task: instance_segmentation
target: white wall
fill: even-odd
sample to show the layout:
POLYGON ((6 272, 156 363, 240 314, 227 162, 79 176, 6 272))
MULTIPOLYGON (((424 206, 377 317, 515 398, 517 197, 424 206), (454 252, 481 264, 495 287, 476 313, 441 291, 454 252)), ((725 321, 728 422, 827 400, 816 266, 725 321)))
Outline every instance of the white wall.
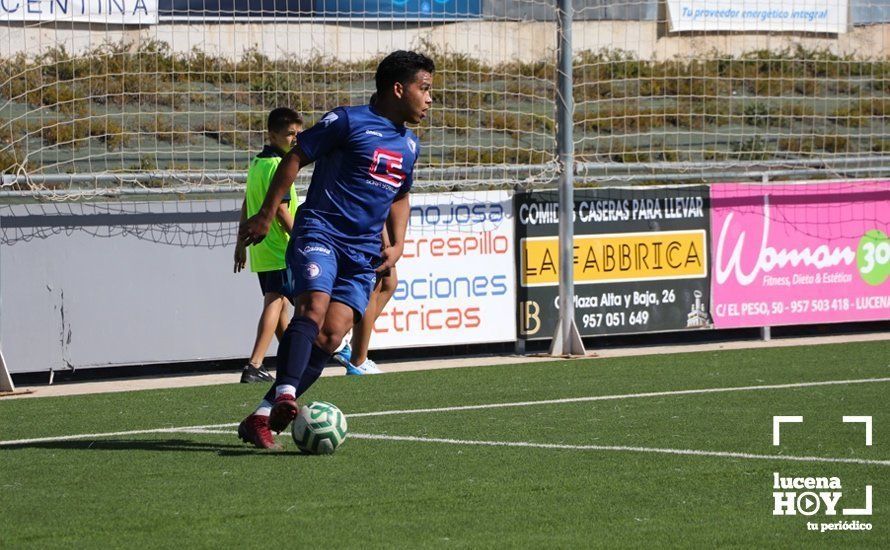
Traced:
POLYGON ((122 214, 100 204, 3 207, 0 258, 0 342, 11 373, 113 365, 244 357, 250 355, 257 318, 261 309, 261 294, 254 274, 232 274, 231 236, 241 202, 227 200, 179 203, 173 211, 162 203, 130 203, 122 214), (225 211, 232 221, 225 223, 168 223, 177 217, 186 220, 225 211), (168 216, 155 224, 132 225, 125 219, 139 213, 168 216), (30 223, 35 227, 12 227, 30 223))

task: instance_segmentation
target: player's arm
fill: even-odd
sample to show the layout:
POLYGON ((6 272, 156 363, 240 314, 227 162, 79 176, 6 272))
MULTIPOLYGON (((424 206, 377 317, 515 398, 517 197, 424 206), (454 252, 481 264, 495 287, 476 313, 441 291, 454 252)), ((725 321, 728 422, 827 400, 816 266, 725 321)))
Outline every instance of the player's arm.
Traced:
MULTIPOLYGON (((271 181, 262 206, 257 214, 251 217, 241 224, 239 230, 239 240, 246 245, 255 244, 261 242, 268 232, 280 205, 291 184, 295 181, 300 169, 311 162, 298 145, 282 158, 271 181)), ((291 219, 291 228, 293 223, 291 219)))
POLYGON ((382 272, 395 266, 396 263, 403 253, 405 241, 405 237, 410 214, 410 209, 409 194, 405 193, 393 202, 388 216, 386 222, 386 228, 391 243, 382 251, 381 255, 383 262, 375 271, 382 272))
POLYGON ((289 203, 282 201, 277 208, 276 217, 281 224, 284 230, 289 234, 293 231, 294 219, 290 212, 289 203))
MULTIPOLYGON (((237 273, 244 269, 246 265, 246 247, 240 239, 236 239, 236 242, 234 256, 234 273, 237 273)), ((242 204, 239 222, 239 227, 244 224, 247 219, 246 197, 242 204)))

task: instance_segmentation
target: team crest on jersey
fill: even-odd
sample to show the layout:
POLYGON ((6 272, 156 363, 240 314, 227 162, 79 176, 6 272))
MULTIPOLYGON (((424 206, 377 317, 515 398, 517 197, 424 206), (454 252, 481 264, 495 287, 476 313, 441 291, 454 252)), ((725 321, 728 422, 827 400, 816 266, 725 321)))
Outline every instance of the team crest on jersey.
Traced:
POLYGON ((369 172, 372 178, 395 188, 399 188, 405 179, 406 174, 403 169, 403 155, 400 153, 381 148, 377 148, 374 152, 369 172))
POLYGON ((412 154, 416 154, 416 142, 413 140, 409 138, 407 141, 408 146, 412 153, 412 154))
POLYGON ((322 271, 321 267, 318 263, 314 262, 310 262, 305 265, 304 270, 306 279, 310 280, 315 279, 321 275, 322 271))
POLYGON ((329 112, 322 118, 320 122, 324 124, 326 128, 327 127, 334 122, 339 118, 337 114, 333 112, 329 112))

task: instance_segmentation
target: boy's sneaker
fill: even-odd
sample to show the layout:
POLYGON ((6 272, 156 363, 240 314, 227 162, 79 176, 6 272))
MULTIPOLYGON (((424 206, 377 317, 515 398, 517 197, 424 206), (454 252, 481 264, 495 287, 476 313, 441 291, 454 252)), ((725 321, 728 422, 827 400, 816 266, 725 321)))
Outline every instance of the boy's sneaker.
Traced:
POLYGON ((298 413, 299 408, 293 395, 283 394, 277 397, 271 409, 269 417, 269 429, 277 433, 281 433, 294 419, 298 413))
POLYGON ((382 374, 383 372, 379 368, 374 361, 368 358, 362 364, 355 367, 354 368, 359 371, 363 374, 382 374))
POLYGON ((282 447, 276 443, 270 429, 269 431, 268 417, 255 414, 251 414, 240 423, 238 429, 238 436, 246 443, 252 444, 258 448, 267 449, 279 449, 282 447))
POLYGON ((347 374, 349 374, 350 363, 351 357, 351 348, 349 344, 343 345, 345 346, 333 354, 332 359, 339 364, 347 369, 347 374))
POLYGON ((268 372, 264 366, 255 367, 248 363, 243 369, 240 381, 242 383, 272 382, 276 379, 268 372))
POLYGON ((366 374, 366 373, 350 363, 347 362, 346 369, 346 374, 349 375, 362 375, 366 374))

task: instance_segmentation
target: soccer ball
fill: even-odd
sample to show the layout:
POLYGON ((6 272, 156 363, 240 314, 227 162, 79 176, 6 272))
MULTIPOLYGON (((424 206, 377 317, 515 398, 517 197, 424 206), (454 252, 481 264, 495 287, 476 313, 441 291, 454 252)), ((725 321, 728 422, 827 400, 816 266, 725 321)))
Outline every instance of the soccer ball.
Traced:
POLYGON ((345 416, 335 405, 325 402, 317 401, 302 407, 292 424, 292 438, 301 451, 311 454, 331 454, 345 441, 347 434, 347 422, 345 416))

